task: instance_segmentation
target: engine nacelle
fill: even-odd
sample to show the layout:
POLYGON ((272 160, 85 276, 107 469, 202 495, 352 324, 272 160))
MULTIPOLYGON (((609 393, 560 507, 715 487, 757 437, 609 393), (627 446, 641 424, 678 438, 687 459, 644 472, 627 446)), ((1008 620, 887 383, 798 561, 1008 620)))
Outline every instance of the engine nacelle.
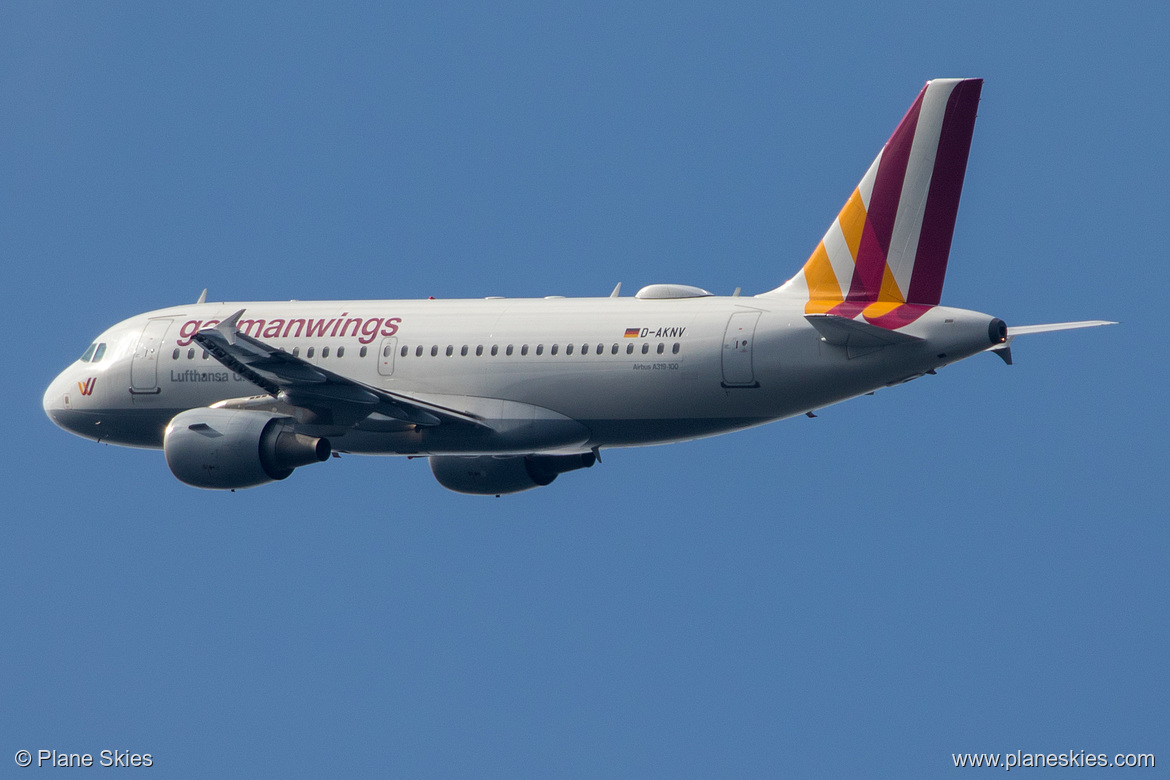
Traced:
POLYGON ((592 467, 597 457, 592 453, 562 456, 544 455, 512 456, 430 456, 429 461, 433 474, 441 485, 455 492, 486 495, 498 495, 514 493, 551 484, 559 474, 578 469, 592 467))
POLYGON ((232 489, 250 487, 287 478, 296 467, 327 460, 332 450, 328 440, 296 433, 289 417, 261 411, 201 408, 182 412, 170 421, 164 435, 164 452, 171 471, 180 481, 196 487, 214 489, 232 489))

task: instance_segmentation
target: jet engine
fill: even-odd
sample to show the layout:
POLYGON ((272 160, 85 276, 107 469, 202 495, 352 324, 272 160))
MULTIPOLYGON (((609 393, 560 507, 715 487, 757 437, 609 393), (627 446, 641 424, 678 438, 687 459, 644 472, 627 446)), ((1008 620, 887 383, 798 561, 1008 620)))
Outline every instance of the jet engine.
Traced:
POLYGON ((288 477, 295 468, 328 459, 332 449, 328 440, 295 433, 292 418, 261 411, 201 408, 182 412, 170 421, 164 435, 164 452, 170 470, 180 481, 196 487, 214 489, 232 489, 256 486, 288 477))
POLYGON ((432 471, 438 482, 447 489, 461 493, 491 495, 509 494, 551 484, 559 474, 578 469, 592 467, 597 457, 591 453, 560 456, 546 455, 506 456, 431 456, 429 460, 432 471))

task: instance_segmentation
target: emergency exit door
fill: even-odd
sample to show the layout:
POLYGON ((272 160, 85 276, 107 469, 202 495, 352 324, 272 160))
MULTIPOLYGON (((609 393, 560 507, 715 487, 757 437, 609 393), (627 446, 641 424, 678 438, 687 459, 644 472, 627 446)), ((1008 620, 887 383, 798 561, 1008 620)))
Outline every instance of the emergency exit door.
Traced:
POLYGON ((754 377, 753 358, 753 345, 756 326, 760 315, 759 311, 744 311, 733 313, 729 320, 725 331, 722 354, 723 387, 759 387, 754 377))
POLYGON ((166 332, 171 323, 170 319, 149 320, 140 336, 131 363, 131 393, 150 394, 159 392, 157 381, 157 369, 161 347, 166 332))

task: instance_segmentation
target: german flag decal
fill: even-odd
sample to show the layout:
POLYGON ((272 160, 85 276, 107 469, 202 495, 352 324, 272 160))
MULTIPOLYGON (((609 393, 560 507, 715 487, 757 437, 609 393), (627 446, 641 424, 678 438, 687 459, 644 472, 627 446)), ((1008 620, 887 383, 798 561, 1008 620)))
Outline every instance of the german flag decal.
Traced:
POLYGON ((627 328, 624 334, 624 338, 638 338, 641 329, 634 327, 636 328, 627 328))

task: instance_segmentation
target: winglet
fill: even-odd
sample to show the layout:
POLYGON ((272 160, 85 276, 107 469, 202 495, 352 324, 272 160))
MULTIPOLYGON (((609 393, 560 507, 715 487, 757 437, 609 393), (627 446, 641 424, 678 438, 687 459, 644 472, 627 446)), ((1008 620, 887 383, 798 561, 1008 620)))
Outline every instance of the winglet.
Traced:
POLYGON ((236 342, 237 324, 245 309, 241 309, 223 320, 214 327, 222 334, 229 344, 234 345, 236 342))
POLYGON ((205 303, 208 290, 204 288, 196 302, 197 305, 205 303))
POLYGON ((611 293, 609 297, 614 298, 619 297, 622 284, 619 281, 611 293))

